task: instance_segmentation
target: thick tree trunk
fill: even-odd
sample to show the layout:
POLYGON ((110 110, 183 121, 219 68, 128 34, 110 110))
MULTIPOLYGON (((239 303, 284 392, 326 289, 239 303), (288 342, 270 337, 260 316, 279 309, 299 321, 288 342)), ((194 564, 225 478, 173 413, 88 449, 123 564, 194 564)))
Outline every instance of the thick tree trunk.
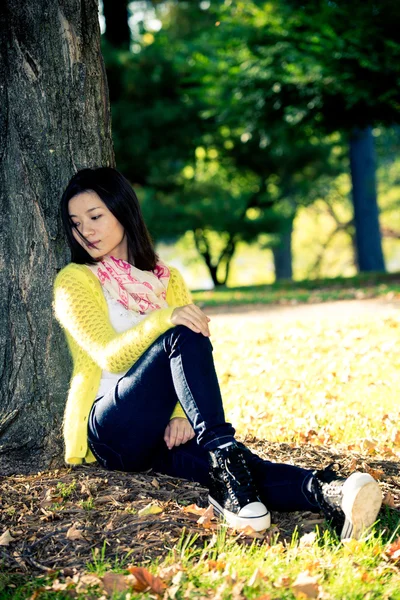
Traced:
POLYGON ((59 214, 59 201, 63 189, 74 172, 86 166, 114 165, 108 93, 100 47, 97 0, 36 0, 28 3, 17 0, 3 0, 0 6, 0 290, 1 297, 0 330, 0 473, 27 472, 59 464, 62 456, 61 422, 71 370, 71 363, 63 334, 52 316, 52 287, 57 271, 71 259, 62 234, 59 214))
POLYGON ((293 219, 289 219, 287 225, 287 229, 280 234, 280 240, 279 245, 272 247, 273 254, 275 273, 276 280, 292 280, 292 243, 293 219))
POLYGON ((379 211, 377 201, 375 173, 376 169, 376 163, 373 138, 371 128, 369 127, 363 130, 354 130, 350 137, 350 162, 352 185, 352 194, 354 209, 354 218, 356 234, 357 260, 360 271, 385 271, 385 267, 381 242, 381 234, 379 224, 379 211))

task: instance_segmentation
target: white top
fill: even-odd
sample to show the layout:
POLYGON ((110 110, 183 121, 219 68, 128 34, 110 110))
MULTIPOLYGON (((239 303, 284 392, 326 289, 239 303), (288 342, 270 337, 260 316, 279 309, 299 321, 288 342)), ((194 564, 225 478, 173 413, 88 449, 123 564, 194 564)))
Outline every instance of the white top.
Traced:
MULTIPOLYGON (((123 332, 137 324, 147 316, 127 309, 115 299, 110 294, 106 289, 102 287, 102 290, 108 305, 110 321, 114 329, 119 333, 123 332)), ((116 373, 112 373, 102 369, 102 374, 100 383, 96 398, 103 395, 116 385, 119 379, 126 374, 127 371, 116 373)))

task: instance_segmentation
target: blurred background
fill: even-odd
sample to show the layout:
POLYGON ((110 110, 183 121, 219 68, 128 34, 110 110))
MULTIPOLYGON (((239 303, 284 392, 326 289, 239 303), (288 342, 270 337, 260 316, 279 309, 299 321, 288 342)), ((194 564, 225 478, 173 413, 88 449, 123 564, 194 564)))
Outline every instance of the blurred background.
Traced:
POLYGON ((112 111, 112 124, 117 167, 130 181, 138 194, 147 222, 162 259, 181 268, 191 289, 264 284, 280 281, 352 276, 360 272, 400 272, 400 77, 399 8, 386 0, 349 2, 280 0, 268 2, 251 1, 100 0, 99 14, 112 111))

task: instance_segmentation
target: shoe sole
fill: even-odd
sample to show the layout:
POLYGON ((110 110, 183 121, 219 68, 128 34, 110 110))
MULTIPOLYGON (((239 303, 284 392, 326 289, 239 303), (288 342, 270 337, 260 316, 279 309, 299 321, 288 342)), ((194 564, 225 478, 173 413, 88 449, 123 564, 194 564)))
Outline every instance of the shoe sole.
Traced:
POLYGON ((248 526, 252 527, 256 531, 262 531, 269 528, 271 524, 271 516, 267 509, 265 514, 254 517, 241 517, 225 509, 214 499, 210 496, 208 496, 209 503, 212 505, 218 516, 222 517, 228 524, 230 526, 235 529, 243 529, 248 526))
POLYGON ((382 494, 379 486, 375 479, 370 475, 366 473, 353 473, 345 482, 343 486, 343 490, 342 509, 345 515, 345 522, 340 537, 342 539, 352 538, 356 539, 360 538, 364 530, 372 526, 375 522, 382 503, 382 494))

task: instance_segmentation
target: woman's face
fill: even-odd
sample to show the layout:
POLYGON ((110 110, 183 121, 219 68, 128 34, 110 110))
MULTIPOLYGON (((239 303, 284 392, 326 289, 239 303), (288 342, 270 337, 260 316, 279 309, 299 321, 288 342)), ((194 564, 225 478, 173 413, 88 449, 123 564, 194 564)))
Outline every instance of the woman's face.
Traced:
POLYGON ((88 191, 79 194, 70 199, 68 206, 68 210, 74 224, 72 231, 75 238, 82 247, 89 253, 92 258, 100 260, 105 255, 111 255, 119 259, 128 260, 128 249, 127 240, 123 226, 119 222, 96 193, 92 191, 88 191), (89 243, 86 243, 79 235, 76 229, 84 236, 89 243))

